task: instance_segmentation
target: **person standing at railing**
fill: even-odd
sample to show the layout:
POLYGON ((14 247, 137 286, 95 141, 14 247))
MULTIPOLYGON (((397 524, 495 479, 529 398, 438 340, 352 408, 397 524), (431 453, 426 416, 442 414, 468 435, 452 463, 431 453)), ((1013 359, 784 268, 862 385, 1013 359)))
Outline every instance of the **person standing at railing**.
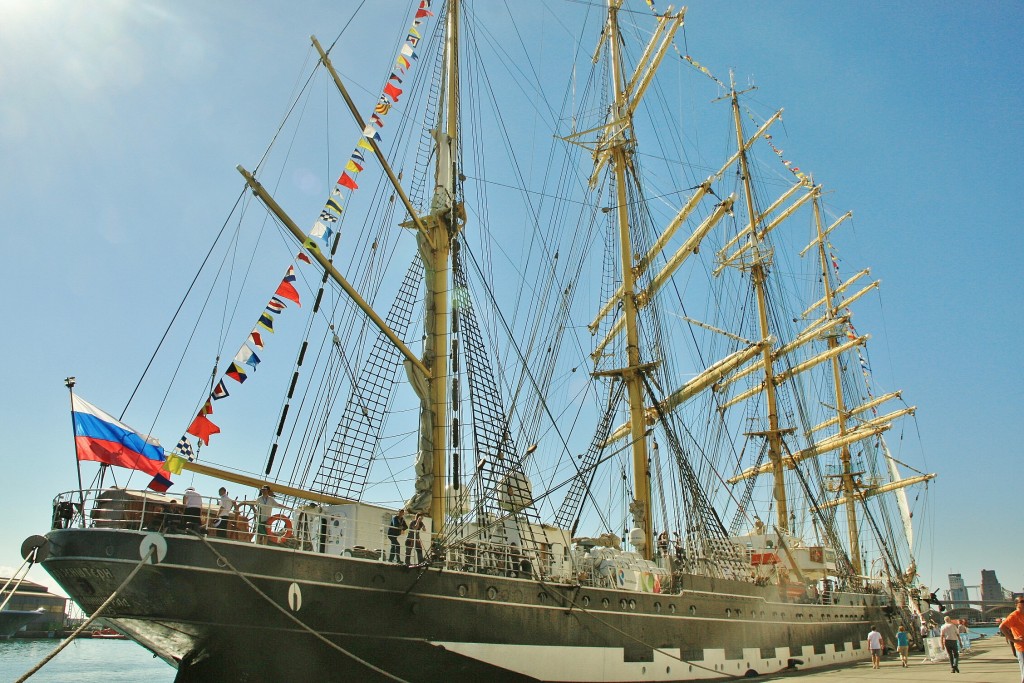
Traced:
POLYGON ((404 520, 405 510, 401 509, 391 518, 387 532, 387 536, 390 542, 389 562, 401 563, 401 547, 398 540, 399 536, 408 528, 408 523, 404 520))
POLYGON ((185 491, 182 500, 182 504, 184 508, 183 521, 184 529, 199 532, 201 527, 202 499, 193 487, 189 486, 185 491))
POLYGON ((273 496, 271 489, 269 485, 264 485, 260 490, 260 496, 256 499, 257 515, 257 542, 262 545, 266 545, 268 531, 267 522, 273 514, 273 508, 277 507, 281 507, 273 496))
POLYGON ((413 521, 409 524, 407 536, 405 543, 405 564, 410 564, 411 552, 414 548, 418 557, 417 564, 423 564, 423 553, 420 538, 420 532, 425 529, 422 513, 417 513, 413 521))
POLYGON ((226 538, 227 536, 230 515, 237 505, 236 501, 229 496, 225 487, 219 488, 219 504, 218 517, 213 526, 216 536, 226 538))

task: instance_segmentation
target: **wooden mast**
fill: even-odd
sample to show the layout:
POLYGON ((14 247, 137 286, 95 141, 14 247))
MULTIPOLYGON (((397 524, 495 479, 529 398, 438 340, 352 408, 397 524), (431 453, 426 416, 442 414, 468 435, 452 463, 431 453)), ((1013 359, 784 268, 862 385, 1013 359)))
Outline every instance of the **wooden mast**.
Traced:
POLYGON ((649 461, 646 437, 639 343, 635 281, 626 180, 632 141, 625 133, 631 129, 630 123, 631 117, 620 55, 617 13, 622 0, 609 0, 607 36, 615 99, 612 116, 621 122, 609 143, 615 182, 622 279, 621 297, 626 333, 627 366, 622 373, 626 386, 629 403, 634 496, 631 509, 634 524, 643 533, 643 547, 639 549, 647 559, 651 559, 653 540, 649 461))
MULTIPOLYGON (((764 264, 765 255, 761 253, 756 214, 753 203, 753 196, 738 101, 738 94, 733 83, 730 95, 736 135, 749 223, 750 240, 752 257, 751 274, 757 300, 761 339, 770 338, 765 287, 766 274, 764 264)), ((772 346, 768 345, 763 350, 762 357, 768 412, 768 429, 763 433, 768 441, 768 453, 774 480, 774 496, 777 512, 776 517, 779 530, 789 530, 789 514, 785 483, 785 470, 783 462, 782 434, 780 430, 772 356, 772 346)))
MULTIPOLYGON (((854 477, 856 473, 852 472, 852 458, 849 444, 844 444, 840 450, 840 459, 841 465, 840 484, 844 494, 849 540, 850 557, 855 581, 862 575, 862 567, 856 509, 854 477)), ((835 304, 829 268, 828 254, 826 252, 819 197, 815 197, 813 204, 816 231, 818 235, 818 249, 822 275, 826 316, 833 318, 838 317, 838 309, 835 304)), ((831 360, 839 435, 844 437, 848 433, 846 404, 842 386, 840 360, 835 355, 831 360)), ((840 345, 836 334, 828 334, 827 345, 830 350, 840 345)))
POLYGON ((456 203, 456 165, 458 161, 457 131, 458 113, 458 53, 459 1, 451 0, 447 17, 441 89, 442 106, 434 136, 437 161, 434 192, 425 231, 417 232, 421 256, 424 262, 426 295, 424 363, 431 370, 424 408, 426 420, 421 420, 421 428, 430 430, 430 445, 433 477, 429 513, 433 521, 432 528, 435 534, 440 533, 445 511, 445 480, 447 464, 448 431, 447 427, 448 405, 449 305, 451 242, 461 225, 461 208, 456 203))

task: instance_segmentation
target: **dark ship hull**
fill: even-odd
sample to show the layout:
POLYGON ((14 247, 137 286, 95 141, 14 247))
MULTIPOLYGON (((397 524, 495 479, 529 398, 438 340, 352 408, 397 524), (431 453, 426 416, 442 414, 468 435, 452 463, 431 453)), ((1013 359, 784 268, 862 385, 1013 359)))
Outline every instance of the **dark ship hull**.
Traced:
MULTIPOLYGON (((682 681, 848 663, 870 656, 862 640, 873 623, 888 637, 898 613, 880 593, 835 593, 830 604, 808 604, 783 600, 777 588, 739 581, 684 576, 675 593, 650 593, 576 586, 533 579, 389 564, 371 560, 183 535, 165 535, 155 540, 167 548, 160 561, 144 567, 120 592, 103 615, 115 627, 179 669, 176 681, 316 680, 331 681, 359 680, 454 681, 682 681)), ((125 581, 158 534, 127 530, 61 529, 51 531, 45 568, 87 613, 92 613, 125 581)))

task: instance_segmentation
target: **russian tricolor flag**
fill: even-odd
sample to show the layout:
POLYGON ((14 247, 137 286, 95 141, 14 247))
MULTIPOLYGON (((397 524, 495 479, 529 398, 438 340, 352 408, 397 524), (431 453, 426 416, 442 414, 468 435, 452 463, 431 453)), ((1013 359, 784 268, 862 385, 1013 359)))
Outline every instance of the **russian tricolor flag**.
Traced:
POLYGON ((143 471, 155 476, 163 467, 165 454, 157 439, 140 433, 119 421, 112 416, 73 394, 72 399, 73 420, 78 460, 94 461, 143 471))

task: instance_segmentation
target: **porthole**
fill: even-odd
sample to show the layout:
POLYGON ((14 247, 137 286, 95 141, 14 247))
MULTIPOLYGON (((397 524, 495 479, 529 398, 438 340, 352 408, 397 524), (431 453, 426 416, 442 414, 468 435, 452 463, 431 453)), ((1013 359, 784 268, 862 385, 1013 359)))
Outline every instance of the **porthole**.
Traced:
POLYGON ((627 606, 627 602, 625 599, 621 599, 620 602, 620 609, 625 610, 627 606))
POLYGON ((676 607, 674 604, 670 603, 668 608, 670 613, 673 614, 677 613, 676 612, 676 607))
POLYGON ((738 609, 735 612, 735 616, 737 617, 741 617, 742 615, 742 610, 738 609))
POLYGON ((727 608, 726 611, 726 616, 728 617, 732 617, 733 613, 731 609, 732 608, 727 608))
POLYGON ((688 609, 689 613, 691 616, 696 614, 697 610, 695 605, 690 605, 688 609))
POLYGON ((497 598, 498 592, 496 588, 492 586, 487 588, 487 598, 493 600, 497 598))
POLYGON ((636 608, 636 602, 634 599, 630 599, 629 602, 629 609, 631 610, 635 610, 636 608))
POLYGON ((461 598, 467 596, 468 592, 468 586, 464 584, 459 584, 457 590, 458 594, 461 598))
POLYGON ((584 607, 589 606, 590 602, 590 600, 589 596, 584 596, 581 602, 584 607))
POLYGON ((609 607, 610 603, 610 601, 606 598, 602 598, 602 607, 607 608, 609 607))
POLYGON ((660 613, 662 608, 662 607, 661 603, 656 601, 654 604, 654 609, 656 613, 660 613))

